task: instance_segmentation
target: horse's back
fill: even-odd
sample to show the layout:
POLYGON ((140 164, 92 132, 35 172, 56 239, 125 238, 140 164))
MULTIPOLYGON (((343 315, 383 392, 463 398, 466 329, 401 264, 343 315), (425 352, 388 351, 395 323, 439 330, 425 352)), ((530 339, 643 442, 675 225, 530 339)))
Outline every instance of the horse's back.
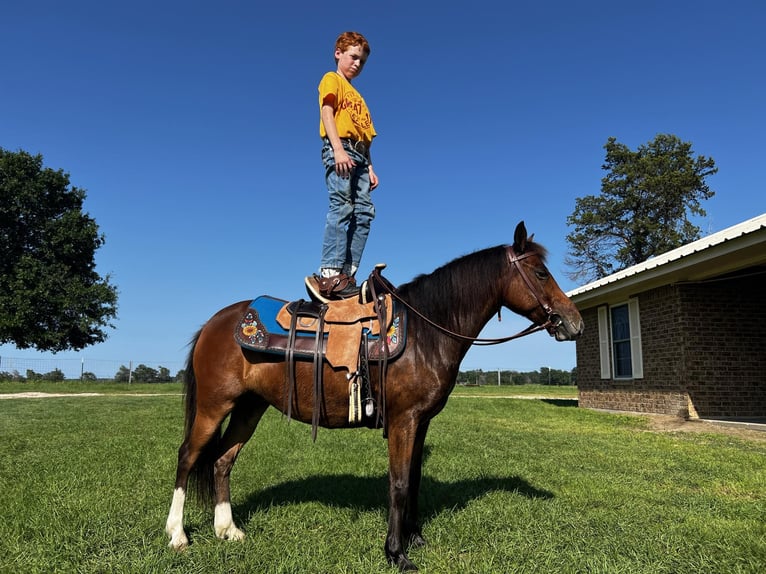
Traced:
MULTIPOLYGON (((223 400, 236 403, 238 398, 246 393, 254 394, 284 413, 287 393, 287 368, 284 356, 273 353, 260 352, 241 347, 235 337, 235 332, 251 303, 250 299, 227 306, 216 313, 202 328, 193 351, 193 364, 198 386, 205 392, 211 402, 223 400)), ((345 426, 348 416, 348 381, 344 372, 337 371, 323 363, 325 421, 322 426, 345 426)), ((296 381, 293 394, 294 400, 292 417, 305 422, 311 422, 314 387, 313 361, 298 361, 295 366, 296 381)))

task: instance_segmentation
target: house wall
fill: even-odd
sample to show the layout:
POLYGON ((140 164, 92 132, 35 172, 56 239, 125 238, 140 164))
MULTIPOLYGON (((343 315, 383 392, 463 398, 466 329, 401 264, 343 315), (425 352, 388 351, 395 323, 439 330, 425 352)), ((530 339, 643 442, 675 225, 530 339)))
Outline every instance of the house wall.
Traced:
POLYGON ((679 297, 682 308, 688 311, 680 319, 686 338, 686 374, 685 387, 694 408, 700 417, 719 417, 746 418, 766 416, 766 297, 766 274, 755 274, 750 276, 724 281, 679 286, 679 297))
POLYGON ((683 416, 748 418, 766 416, 766 301, 762 294, 766 288, 766 275, 755 275, 733 280, 661 287, 639 294, 644 378, 624 381, 600 378, 599 349, 596 308, 580 309, 587 328, 577 343, 577 380, 579 391, 579 403, 582 407, 669 414, 683 416))
POLYGON ((688 400, 683 388, 684 355, 679 350, 684 348, 684 334, 680 324, 677 294, 673 287, 664 287, 641 294, 638 299, 641 327, 644 373, 644 378, 626 380, 600 379, 599 342, 597 323, 597 308, 581 310, 586 325, 591 326, 577 342, 577 381, 579 392, 579 403, 582 407, 680 415, 685 417, 688 407, 688 400))

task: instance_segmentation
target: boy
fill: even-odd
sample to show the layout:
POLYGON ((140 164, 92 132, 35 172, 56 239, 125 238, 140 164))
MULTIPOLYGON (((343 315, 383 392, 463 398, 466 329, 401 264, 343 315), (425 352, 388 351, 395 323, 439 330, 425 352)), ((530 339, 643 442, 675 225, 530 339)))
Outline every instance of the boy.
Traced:
POLYGON ((323 142, 322 157, 329 196, 329 204, 324 233, 319 275, 306 278, 306 285, 311 295, 322 301, 352 297, 359 293, 354 277, 359 265, 375 212, 370 192, 378 186, 379 180, 373 169, 370 157, 370 146, 376 133, 365 101, 351 83, 361 72, 370 53, 370 47, 364 36, 355 32, 344 32, 336 40, 334 57, 338 69, 324 75, 319 85, 320 133, 323 142))

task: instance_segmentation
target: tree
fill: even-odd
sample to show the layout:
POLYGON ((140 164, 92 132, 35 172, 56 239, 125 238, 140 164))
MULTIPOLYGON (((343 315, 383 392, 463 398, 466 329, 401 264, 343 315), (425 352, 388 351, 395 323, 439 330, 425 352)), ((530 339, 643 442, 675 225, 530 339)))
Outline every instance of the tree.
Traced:
POLYGON ((154 383, 158 382, 158 372, 154 369, 143 364, 139 364, 133 371, 133 380, 136 382, 154 383))
POLYGON ((572 280, 595 280, 683 245, 700 237, 700 229, 689 221, 689 214, 700 216, 707 215, 699 203, 714 196, 705 179, 718 171, 712 158, 701 156, 693 157, 692 145, 673 135, 658 134, 653 141, 639 147, 635 153, 611 136, 605 145, 606 159, 601 168, 609 172, 602 180, 601 195, 577 198, 574 213, 567 218, 567 224, 576 228, 566 237, 570 247, 566 260, 572 280))
POLYGON ((95 270, 94 253, 105 242, 94 219, 82 211, 85 191, 69 185, 69 176, 61 170, 57 171, 42 166, 42 155, 33 156, 23 151, 10 152, 0 148, 0 343, 12 343, 20 349, 32 347, 42 351, 78 350, 107 339, 104 327, 114 327, 108 322, 116 316, 117 290, 109 282, 109 276, 101 278, 95 270))
POLYGON ((59 382, 65 380, 65 374, 60 369, 56 368, 53 371, 43 374, 41 378, 45 381, 59 382))
POLYGON ((482 385, 498 385, 498 375, 501 385, 524 385, 528 384, 553 385, 575 385, 576 367, 571 371, 558 370, 547 367, 540 367, 539 371, 522 372, 514 371, 485 372, 481 369, 468 371, 459 371, 458 378, 459 384, 482 385))
POLYGON ((113 379, 117 382, 130 382, 131 376, 131 372, 128 368, 123 365, 121 365, 118 370, 113 379))
POLYGON ((65 380, 65 374, 59 369, 57 368, 52 371, 44 374, 38 373, 31 369, 27 369, 26 374, 26 379, 28 380, 58 382, 65 380))

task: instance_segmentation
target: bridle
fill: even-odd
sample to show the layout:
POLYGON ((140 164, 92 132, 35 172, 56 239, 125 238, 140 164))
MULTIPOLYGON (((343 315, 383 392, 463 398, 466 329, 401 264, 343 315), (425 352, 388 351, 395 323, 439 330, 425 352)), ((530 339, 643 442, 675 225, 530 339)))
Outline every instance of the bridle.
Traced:
POLYGON ((524 269, 520 264, 519 261, 531 255, 530 252, 519 254, 516 253, 512 245, 508 245, 506 250, 511 267, 515 267, 525 284, 536 300, 538 304, 546 314, 546 321, 536 330, 555 328, 562 324, 562 320, 560 316, 554 313, 550 304, 544 294, 540 291, 539 287, 532 283, 524 269))
MULTIPOLYGON (((529 279, 519 261, 533 254, 530 252, 517 254, 512 246, 506 246, 506 253, 512 271, 515 268, 547 317, 545 323, 538 325, 533 324, 516 334, 501 338, 480 338, 463 335, 452 331, 436 323, 424 315, 401 297, 396 288, 386 279, 381 274, 381 269, 385 266, 376 266, 365 283, 375 304, 376 311, 380 325, 387 325, 387 311, 383 303, 385 295, 377 292, 377 287, 381 287, 382 291, 386 292, 410 311, 433 327, 451 337, 480 346, 488 346, 506 342, 546 329, 550 334, 562 321, 560 317, 552 312, 552 308, 544 296, 529 279)), ((378 398, 378 404, 382 406, 378 413, 378 422, 384 426, 384 437, 387 430, 387 419, 385 411, 386 400, 385 393, 389 351, 386 337, 382 337, 383 351, 383 359, 380 370, 380 382, 378 398)), ((363 283, 362 292, 367 291, 363 283)))
POLYGON ((510 244, 506 248, 507 257, 512 270, 515 268, 539 305, 545 313, 547 318, 544 324, 539 325, 533 324, 516 334, 501 338, 480 338, 463 335, 452 331, 436 323, 424 315, 400 296, 396 288, 380 274, 380 267, 375 267, 368 282, 374 298, 376 297, 374 286, 376 282, 388 293, 410 311, 438 330, 454 338, 470 342, 479 346, 485 346, 498 344, 510 341, 535 332, 554 329, 560 325, 562 321, 560 317, 554 313, 551 306, 544 295, 529 278, 519 262, 533 254, 529 252, 517 254, 510 244))

